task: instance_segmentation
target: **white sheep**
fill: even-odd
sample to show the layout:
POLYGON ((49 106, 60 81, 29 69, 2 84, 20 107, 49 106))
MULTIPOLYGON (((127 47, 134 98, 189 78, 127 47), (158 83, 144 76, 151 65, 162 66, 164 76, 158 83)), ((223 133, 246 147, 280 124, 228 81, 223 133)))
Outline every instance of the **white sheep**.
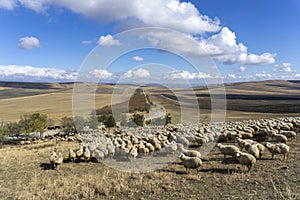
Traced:
POLYGON ((83 157, 85 161, 89 161, 91 157, 91 153, 89 149, 90 148, 84 147, 84 150, 83 157))
POLYGON ((246 145, 250 145, 255 143, 253 140, 249 139, 245 139, 237 138, 236 141, 237 142, 239 147, 240 147, 240 150, 243 150, 244 149, 246 145))
POLYGON ((202 164, 202 160, 198 157, 190 157, 183 155, 185 154, 180 154, 179 157, 182 162, 182 163, 186 169, 187 173, 188 173, 190 169, 196 169, 197 171, 197 175, 202 164))
POLYGON ((260 152, 257 146, 257 144, 247 144, 245 147, 246 151, 250 154, 254 156, 256 158, 258 158, 260 156, 260 152))
POLYGON ((115 146, 112 144, 108 144, 106 150, 107 148, 108 153, 108 157, 111 159, 114 157, 115 153, 115 146))
POLYGON ((56 152, 54 151, 50 153, 49 160, 52 168, 56 167, 54 165, 54 161, 58 156, 56 152))
POLYGON ((79 145, 79 149, 78 149, 75 151, 77 159, 78 160, 80 160, 81 156, 82 157, 84 152, 83 148, 83 144, 81 142, 79 145))
POLYGON ((276 142, 287 143, 288 139, 285 135, 281 134, 276 134, 272 136, 274 142, 276 142))
POLYGON ((59 152, 57 156, 54 160, 53 162, 54 164, 55 169, 57 169, 58 170, 60 165, 63 163, 63 157, 61 152, 59 152))
POLYGON ((103 161, 104 157, 105 157, 104 153, 100 150, 99 149, 95 149, 92 154, 92 158, 93 156, 97 162, 99 162, 103 161))
POLYGON ((186 156, 191 157, 196 157, 201 158, 201 153, 199 151, 193 150, 185 149, 182 144, 177 144, 178 148, 178 150, 186 156))
POLYGON ((259 158, 262 158, 263 153, 265 149, 265 146, 263 144, 257 143, 256 142, 257 147, 259 150, 259 158))
POLYGON ((235 155, 237 159, 244 169, 244 165, 245 166, 248 168, 248 172, 252 169, 256 162, 256 158, 252 155, 248 153, 241 152, 237 152, 235 155))
POLYGON ((287 131, 281 130, 280 133, 281 134, 287 137, 288 138, 292 138, 296 140, 296 136, 297 136, 296 132, 292 131, 287 131))
POLYGON ((274 155, 277 154, 282 154, 284 155, 283 160, 288 159, 289 151, 290 151, 290 147, 287 145, 282 143, 272 144, 268 142, 264 145, 268 148, 269 151, 272 155, 272 159, 274 159, 274 155))
POLYGON ((216 145, 222 154, 224 154, 224 160, 226 159, 226 155, 232 155, 230 156, 235 157, 236 153, 239 152, 239 148, 234 145, 224 145, 220 143, 219 143, 216 145))
POLYGON ((131 161, 135 161, 137 156, 138 156, 138 151, 136 147, 133 147, 130 152, 129 155, 129 157, 131 161))
POLYGON ((74 162, 76 157, 76 154, 70 147, 69 152, 69 160, 73 162, 74 162))

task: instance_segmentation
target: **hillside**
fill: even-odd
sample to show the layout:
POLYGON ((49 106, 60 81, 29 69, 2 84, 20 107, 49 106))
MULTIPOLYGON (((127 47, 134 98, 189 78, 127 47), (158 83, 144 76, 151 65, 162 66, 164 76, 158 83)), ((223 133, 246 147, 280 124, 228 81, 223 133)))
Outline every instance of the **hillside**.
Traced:
MULTIPOLYGON (((225 84, 227 112, 226 119, 233 120, 267 117, 274 117, 294 115, 299 115, 300 111, 300 81, 292 81, 272 80, 274 81, 246 82, 225 84)), ((18 120, 20 115, 38 112, 48 114, 50 118, 59 119, 64 116, 72 116, 72 105, 73 83, 33 83, 11 82, 0 82, 0 121, 14 121, 18 120)), ((181 88, 168 88, 160 86, 142 86, 147 97, 141 97, 138 102, 138 96, 134 95, 130 102, 131 111, 137 109, 139 105, 143 108, 148 108, 150 104, 157 104, 163 106, 167 112, 171 113, 175 122, 179 120, 181 111, 179 106, 184 106, 185 109, 192 112, 195 105, 195 99, 198 101, 201 119, 210 119, 211 110, 211 101, 209 92, 206 87, 202 86, 189 89, 181 88), (152 103, 146 103, 146 100, 152 103)), ((115 85, 108 85, 98 85, 95 97, 96 109, 110 108, 112 94, 114 93, 115 97, 115 103, 120 105, 120 107, 129 105, 129 102, 122 102, 122 95, 128 93, 128 88, 136 88, 131 85, 121 85, 116 89, 115 85)), ((219 97, 216 94, 214 98, 219 97)))

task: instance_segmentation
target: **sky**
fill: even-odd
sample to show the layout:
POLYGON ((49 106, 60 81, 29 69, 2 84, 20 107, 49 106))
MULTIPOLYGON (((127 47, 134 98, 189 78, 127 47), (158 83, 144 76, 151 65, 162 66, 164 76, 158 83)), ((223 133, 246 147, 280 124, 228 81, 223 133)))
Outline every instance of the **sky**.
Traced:
POLYGON ((208 81, 213 80, 228 82, 266 80, 270 79, 283 80, 300 79, 300 59, 299 55, 300 37, 300 0, 194 0, 185 1, 173 0, 84 0, 0 0, 0 70, 0 81, 31 81, 54 82, 77 81, 82 73, 92 80, 103 80, 103 82, 152 82, 166 80, 176 82, 187 81, 195 84, 204 79, 208 81), (135 32, 133 28, 146 28, 140 32, 135 32), (144 48, 144 42, 148 42, 149 48, 144 48), (127 53, 119 55, 119 53, 126 49, 127 53), (144 27, 157 27, 151 29, 144 27), (129 33, 134 34, 133 39, 129 33), (114 58, 109 62, 108 58, 114 58), (106 61, 110 66, 105 65, 106 61), (90 63, 93 67, 89 68, 90 63))

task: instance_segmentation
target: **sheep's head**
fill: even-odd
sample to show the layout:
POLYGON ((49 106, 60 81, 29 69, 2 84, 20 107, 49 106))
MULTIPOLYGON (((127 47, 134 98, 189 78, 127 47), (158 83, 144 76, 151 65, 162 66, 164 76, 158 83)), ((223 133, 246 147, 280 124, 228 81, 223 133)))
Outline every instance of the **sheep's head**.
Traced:
POLYGON ((267 142, 266 144, 265 142, 265 145, 267 148, 271 146, 271 143, 267 142))
POLYGON ((237 158, 241 156, 240 152, 236 152, 235 155, 237 158))

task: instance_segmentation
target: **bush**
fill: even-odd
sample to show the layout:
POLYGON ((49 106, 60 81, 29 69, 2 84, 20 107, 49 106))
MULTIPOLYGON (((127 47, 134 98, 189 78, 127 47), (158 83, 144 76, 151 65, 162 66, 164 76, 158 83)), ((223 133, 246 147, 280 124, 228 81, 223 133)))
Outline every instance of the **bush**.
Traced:
POLYGON ((111 115, 102 115, 98 117, 98 121, 103 123, 107 128, 114 127, 116 126, 116 123, 114 117, 111 115))
POLYGON ((22 132, 26 133, 37 132, 44 132, 47 127, 48 123, 47 115, 46 114, 34 113, 30 115, 22 115, 18 123, 22 132))
POLYGON ((7 123, 5 126, 6 130, 8 135, 20 135, 21 131, 21 125, 20 127, 19 123, 15 122, 9 122, 11 123, 7 123))
POLYGON ((132 121, 134 122, 136 126, 144 126, 144 123, 145 119, 144 115, 136 113, 132 116, 132 121))
POLYGON ((5 139, 8 134, 9 133, 7 128, 4 124, 3 121, 0 126, 0 143, 5 140, 5 139))
POLYGON ((77 132, 76 130, 74 121, 72 117, 63 117, 63 119, 62 117, 60 121, 62 128, 63 126, 63 129, 67 134, 77 132))
POLYGON ((168 113, 165 118, 165 125, 173 123, 172 122, 172 115, 169 113, 168 113))

